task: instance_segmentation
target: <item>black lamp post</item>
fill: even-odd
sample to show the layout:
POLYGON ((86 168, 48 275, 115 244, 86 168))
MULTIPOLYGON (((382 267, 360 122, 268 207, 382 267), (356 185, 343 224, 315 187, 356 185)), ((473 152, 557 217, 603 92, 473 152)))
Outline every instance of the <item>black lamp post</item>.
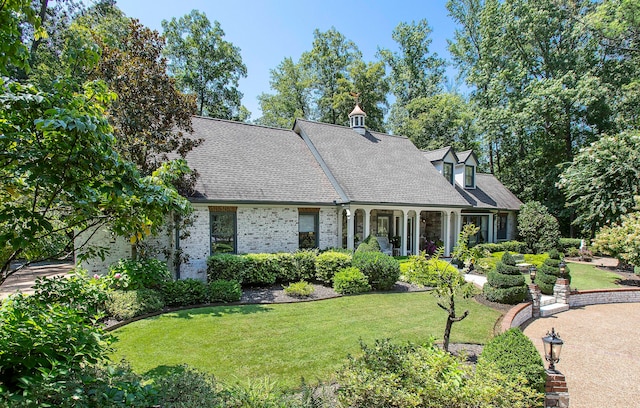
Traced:
POLYGON ((531 279, 531 283, 535 283, 536 273, 537 275, 537 269, 535 265, 531 265, 529 268, 530 277, 531 279))
POLYGON ((563 259, 559 264, 560 273, 560 277, 565 278, 566 268, 566 264, 563 259))
POLYGON ((560 354, 563 344, 563 342, 552 327, 551 333, 548 332, 546 336, 542 338, 544 345, 545 356, 545 360, 549 362, 549 370, 555 371, 555 363, 559 362, 559 358, 560 354))

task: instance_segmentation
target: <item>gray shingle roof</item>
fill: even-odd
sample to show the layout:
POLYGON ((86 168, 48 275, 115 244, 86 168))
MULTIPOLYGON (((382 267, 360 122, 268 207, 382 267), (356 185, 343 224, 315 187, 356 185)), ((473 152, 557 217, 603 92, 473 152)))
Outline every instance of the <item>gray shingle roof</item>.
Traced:
POLYGON ((484 209, 512 210, 518 210, 523 203, 494 176, 492 174, 480 173, 476 173, 476 189, 464 189, 459 186, 456 186, 457 191, 475 208, 484 209))
POLYGON ((466 163, 466 162, 468 159, 473 153, 473 151, 471 150, 465 150, 467 151, 459 152, 457 155, 460 164, 461 163, 466 163))
POLYGON ((218 201, 241 202, 330 203, 341 199, 321 167, 299 135, 290 130, 278 129, 209 118, 193 117, 194 136, 204 139, 203 143, 187 155, 187 161, 190 167, 197 170, 200 176, 196 186, 196 194, 191 198, 195 201, 218 201))
MULTIPOLYGON (((428 151, 422 151, 424 157, 431 161, 431 162, 440 161, 444 160, 444 159, 450 150, 451 152, 451 146, 447 146, 442 148, 434 150, 428 151)), ((455 157, 455 152, 454 155, 455 157)))
POLYGON ((413 204, 423 206, 468 206, 468 204, 444 178, 412 143, 408 138, 368 131, 363 136, 349 128, 297 119, 295 126, 309 138, 350 201, 365 203, 413 204))

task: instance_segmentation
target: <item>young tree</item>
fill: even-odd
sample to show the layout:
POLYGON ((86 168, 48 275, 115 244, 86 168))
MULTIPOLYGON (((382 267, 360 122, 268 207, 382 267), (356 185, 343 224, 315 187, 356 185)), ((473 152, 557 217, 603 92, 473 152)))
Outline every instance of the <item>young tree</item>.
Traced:
MULTIPOLYGON (((415 284, 433 287, 432 294, 436 297, 438 306, 448 314, 444 332, 443 348, 448 352, 451 331, 453 323, 461 321, 468 316, 468 310, 459 315, 456 308, 456 299, 461 298, 469 298, 474 292, 473 286, 465 281, 464 275, 451 265, 452 261, 446 262, 438 259, 444 254, 444 248, 440 247, 434 254, 431 259, 425 261, 424 254, 415 257, 413 265, 414 270, 410 272, 410 281, 415 284)), ((475 250, 468 247, 469 237, 476 234, 480 229, 472 224, 467 224, 463 228, 458 238, 458 243, 452 254, 452 258, 464 263, 471 261, 477 255, 475 250)))
POLYGON ((196 95, 198 114, 219 118, 242 121, 247 119, 248 111, 241 106, 242 93, 238 89, 238 80, 247 75, 247 70, 242 61, 239 48, 222 38, 225 34, 217 20, 212 26, 205 13, 194 10, 179 19, 163 20, 162 25, 167 43, 164 53, 169 62, 169 70, 176 80, 182 92, 196 95))

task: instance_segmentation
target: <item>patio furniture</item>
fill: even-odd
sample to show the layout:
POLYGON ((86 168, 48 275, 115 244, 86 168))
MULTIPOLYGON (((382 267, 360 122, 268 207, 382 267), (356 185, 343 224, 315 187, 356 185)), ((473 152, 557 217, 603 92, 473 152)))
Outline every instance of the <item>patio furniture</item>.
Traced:
POLYGON ((388 255, 393 256, 393 248, 387 237, 376 237, 377 240, 380 247, 381 252, 388 255))

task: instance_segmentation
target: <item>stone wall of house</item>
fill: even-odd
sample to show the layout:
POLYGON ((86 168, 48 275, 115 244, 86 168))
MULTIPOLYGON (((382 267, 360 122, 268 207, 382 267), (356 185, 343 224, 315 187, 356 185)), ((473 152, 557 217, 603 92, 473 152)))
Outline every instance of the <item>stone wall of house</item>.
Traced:
POLYGON ((339 246, 338 233, 338 221, 337 210, 334 208, 321 208, 319 214, 319 248, 324 249, 339 246))
POLYGON ((189 235, 180 240, 180 248, 184 254, 188 255, 188 260, 180 265, 180 278, 185 279, 190 278, 195 279, 206 280, 206 261, 210 254, 210 222, 208 206, 200 205, 194 205, 194 211, 192 215, 193 223, 189 230, 189 235))
POLYGON ((507 224, 507 240, 516 240, 518 232, 517 229, 517 213, 515 212, 510 212, 508 213, 507 224))
POLYGON ((292 252, 298 249, 298 211, 296 207, 279 208, 247 207, 238 207, 237 212, 237 238, 238 244, 237 249, 238 253, 253 253, 292 252))

